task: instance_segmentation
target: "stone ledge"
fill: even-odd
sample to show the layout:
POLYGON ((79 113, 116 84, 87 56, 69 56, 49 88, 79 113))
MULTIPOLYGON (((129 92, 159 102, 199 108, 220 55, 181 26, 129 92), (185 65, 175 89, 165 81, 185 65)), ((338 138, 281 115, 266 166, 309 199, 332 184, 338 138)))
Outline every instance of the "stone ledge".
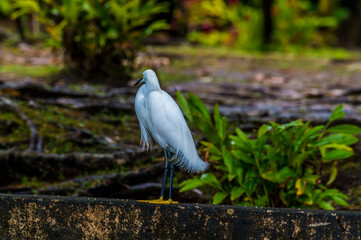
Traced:
POLYGON ((268 239, 361 239, 361 213, 349 211, 330 211, 295 209, 281 209, 211 205, 186 204, 170 205, 162 205, 143 203, 127 200, 62 197, 0 194, 0 239, 153 239, 268 239))

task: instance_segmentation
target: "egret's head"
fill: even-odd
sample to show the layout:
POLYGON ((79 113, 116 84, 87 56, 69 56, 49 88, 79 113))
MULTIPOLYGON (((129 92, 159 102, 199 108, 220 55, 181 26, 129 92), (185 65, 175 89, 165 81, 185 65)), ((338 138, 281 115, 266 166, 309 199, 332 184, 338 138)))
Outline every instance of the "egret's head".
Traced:
POLYGON ((140 83, 145 83, 146 86, 150 89, 155 90, 160 89, 160 88, 159 84, 158 79, 154 71, 150 69, 144 71, 141 79, 140 79, 133 85, 135 86, 139 84, 140 83))

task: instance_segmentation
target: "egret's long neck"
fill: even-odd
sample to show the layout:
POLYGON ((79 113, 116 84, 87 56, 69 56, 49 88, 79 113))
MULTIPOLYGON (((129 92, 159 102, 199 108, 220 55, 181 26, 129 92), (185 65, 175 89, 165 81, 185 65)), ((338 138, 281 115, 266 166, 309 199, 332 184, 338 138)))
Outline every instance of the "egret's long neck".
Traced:
POLYGON ((147 92, 156 91, 161 90, 160 85, 158 81, 157 77, 152 77, 154 78, 150 78, 146 83, 145 86, 147 90, 147 92))

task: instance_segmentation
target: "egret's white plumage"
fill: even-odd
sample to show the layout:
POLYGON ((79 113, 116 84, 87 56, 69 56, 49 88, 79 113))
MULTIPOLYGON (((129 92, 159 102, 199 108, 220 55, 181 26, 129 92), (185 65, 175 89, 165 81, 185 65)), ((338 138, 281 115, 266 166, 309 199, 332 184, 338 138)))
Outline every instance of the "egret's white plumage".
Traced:
POLYGON ((146 70, 143 74, 143 79, 139 82, 144 82, 137 92, 135 100, 135 110, 139 121, 141 132, 141 141, 144 147, 148 149, 152 147, 152 139, 164 149, 168 149, 175 154, 172 160, 182 169, 193 172, 198 172, 206 169, 208 164, 204 162, 200 159, 191 134, 183 115, 179 107, 169 94, 161 89, 156 74, 151 70, 146 70))

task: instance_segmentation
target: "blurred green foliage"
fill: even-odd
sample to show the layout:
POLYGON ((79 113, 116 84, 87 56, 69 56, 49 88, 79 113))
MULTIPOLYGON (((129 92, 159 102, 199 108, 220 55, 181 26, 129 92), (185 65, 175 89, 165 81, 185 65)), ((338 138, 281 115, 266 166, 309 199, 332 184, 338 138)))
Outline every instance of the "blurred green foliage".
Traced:
POLYGON ((229 3, 225 0, 200 0, 198 4, 194 4, 190 9, 190 23, 191 31, 188 36, 189 41, 213 46, 222 45, 226 45, 249 50, 259 50, 266 49, 288 51, 301 48, 313 46, 327 46, 336 42, 335 31, 341 20, 347 18, 348 14, 347 10, 340 8, 325 13, 325 10, 321 11, 325 1, 320 1, 319 6, 310 0, 299 1, 289 0, 275 0, 270 10, 273 22, 272 27, 272 31, 271 42, 269 46, 264 46, 263 38, 264 24, 264 13, 262 10, 262 1, 230 1, 234 3, 229 3))
POLYGON ((300 46, 314 46, 323 47, 336 42, 334 32, 338 26, 341 20, 347 17, 347 11, 343 9, 339 9, 327 15, 323 15, 309 0, 305 1, 296 1, 276 0, 273 10, 274 12, 274 27, 273 40, 274 48, 277 48, 281 50, 290 50, 290 48, 300 46))
POLYGON ((353 135, 361 133, 361 128, 353 125, 341 125, 330 127, 331 123, 345 116, 342 105, 335 108, 326 125, 311 126, 310 122, 304 122, 299 120, 283 124, 271 122, 260 127, 256 134, 248 134, 237 128, 228 133, 227 124, 227 119, 220 114, 218 105, 214 106, 213 117, 201 100, 194 95, 190 94, 187 100, 182 94, 177 93, 178 102, 182 109, 187 119, 198 127, 206 137, 208 141, 203 141, 201 150, 207 160, 211 162, 213 170, 198 177, 180 183, 181 191, 207 186, 213 194, 213 204, 223 203, 228 204, 279 207, 301 207, 333 209, 333 205, 348 206, 347 196, 336 189, 327 188, 335 179, 337 175, 337 162, 353 155, 353 150, 350 146, 359 140, 353 135), (321 179, 327 179, 327 175, 329 179, 322 183, 321 179))
POLYGON ((216 46, 219 45, 228 45, 248 49, 259 49, 262 43, 262 33, 261 29, 262 23, 262 14, 261 9, 241 4, 228 5, 225 0, 203 0, 198 4, 190 8, 190 21, 193 28, 199 28, 199 30, 193 31, 188 35, 188 39, 192 42, 199 42, 206 45, 216 46))
POLYGON ((160 30, 168 29, 168 25, 165 21, 154 17, 163 12, 167 11, 168 3, 158 3, 154 0, 143 1, 139 0, 65 0, 61 1, 49 0, 17 0, 12 3, 12 9, 11 18, 15 19, 27 14, 35 14, 39 22, 41 22, 51 37, 47 42, 55 47, 64 48, 65 58, 65 62, 68 67, 87 74, 95 72, 127 80, 128 74, 136 53, 140 48, 144 38, 160 30))
POLYGON ((30 66, 22 64, 13 64, 11 65, 1 65, 0 71, 0 75, 1 73, 10 74, 14 74, 14 76, 19 77, 48 77, 52 75, 58 74, 61 70, 62 66, 50 64, 42 65, 34 65, 36 66, 30 65, 30 66))
MULTIPOLYGON (((25 24, 25 31, 18 29, 21 35, 26 35, 27 28, 32 29, 36 24, 28 23, 37 19, 42 25, 36 29, 47 32, 50 36, 47 40, 48 44, 64 50, 66 67, 84 77, 101 77, 108 76, 113 79, 128 80, 131 72, 136 52, 142 48, 145 38, 159 31, 171 28, 170 34, 175 31, 188 31, 187 40, 209 46, 231 46, 232 50, 249 51, 269 50, 284 51, 304 54, 305 49, 315 48, 327 49, 337 43, 336 29, 340 35, 340 22, 352 15, 351 5, 339 0, 306 0, 302 1, 290 0, 273 0, 270 8, 266 9, 264 3, 269 0, 196 0, 192 1, 178 0, 170 2, 155 0, 65 0, 61 1, 53 0, 0 0, 0 12, 14 19, 18 19, 16 26, 25 24), (266 16, 265 12, 269 12, 271 17, 268 26, 265 22, 266 16), (270 38, 265 38, 265 31, 269 27, 270 38), (180 29, 179 25, 184 26, 188 30, 180 29)), ((350 27, 349 33, 355 26, 350 27)), ((347 39, 343 42, 348 43, 347 39)))
POLYGON ((6 16, 10 14, 12 10, 11 1, 12 0, 1 0, 0 3, 0 16, 1 14, 5 16, 6 16))

